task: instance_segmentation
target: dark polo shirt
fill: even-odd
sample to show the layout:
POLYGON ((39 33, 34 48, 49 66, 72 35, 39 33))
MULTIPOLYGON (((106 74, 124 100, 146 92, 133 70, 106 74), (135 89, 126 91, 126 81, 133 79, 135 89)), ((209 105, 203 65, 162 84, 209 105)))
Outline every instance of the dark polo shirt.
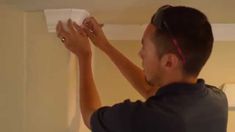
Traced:
POLYGON ((93 132, 226 132, 227 124, 228 109, 228 105, 226 97, 224 93, 220 90, 212 86, 206 85, 203 80, 197 80, 199 81, 195 84, 176 83, 165 86, 159 89, 155 96, 151 97, 144 102, 139 101, 133 102, 127 100, 122 103, 117 104, 111 107, 103 107, 98 110, 92 115, 91 120, 91 128, 93 132))

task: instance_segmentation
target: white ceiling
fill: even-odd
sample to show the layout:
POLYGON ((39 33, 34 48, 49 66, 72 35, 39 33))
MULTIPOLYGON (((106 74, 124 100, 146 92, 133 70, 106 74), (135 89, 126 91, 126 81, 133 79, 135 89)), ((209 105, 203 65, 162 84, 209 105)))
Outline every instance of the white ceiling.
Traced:
POLYGON ((206 13, 212 23, 235 23, 235 0, 203 0, 205 1, 199 0, 164 0, 166 1, 160 0, 0 0, 0 3, 15 6, 20 9, 27 11, 37 11, 50 8, 50 9, 59 8, 79 8, 88 10, 93 15, 101 21, 105 23, 116 24, 140 24, 147 23, 152 15, 156 10, 160 6, 165 4, 180 5, 184 5, 194 7, 206 13))

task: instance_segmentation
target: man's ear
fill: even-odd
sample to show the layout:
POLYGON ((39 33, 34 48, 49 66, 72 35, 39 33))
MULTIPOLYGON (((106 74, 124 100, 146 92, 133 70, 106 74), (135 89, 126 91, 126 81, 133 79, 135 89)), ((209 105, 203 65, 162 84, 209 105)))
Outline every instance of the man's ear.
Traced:
POLYGON ((180 62, 178 61, 180 61, 178 57, 174 54, 170 53, 166 53, 168 54, 163 55, 161 59, 161 65, 167 69, 172 69, 173 67, 173 69, 179 66, 180 62))

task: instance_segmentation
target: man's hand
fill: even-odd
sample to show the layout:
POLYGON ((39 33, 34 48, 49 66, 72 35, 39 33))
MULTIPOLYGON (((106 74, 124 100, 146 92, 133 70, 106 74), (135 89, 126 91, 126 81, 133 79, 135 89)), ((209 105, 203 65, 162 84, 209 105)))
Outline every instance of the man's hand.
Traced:
POLYGON ((57 29, 56 27, 57 35, 61 40, 64 43, 65 47, 78 56, 78 58, 91 57, 91 47, 87 36, 84 30, 78 25, 70 19, 69 19, 67 23, 68 29, 68 31, 65 30, 61 21, 57 24, 57 29))
POLYGON ((67 26, 68 26, 68 30, 66 31, 63 26, 61 21, 58 23, 57 28, 57 35, 61 40, 64 43, 65 47, 75 54, 77 55, 79 62, 79 88, 80 106, 83 119, 85 123, 88 128, 91 128, 90 120, 92 115, 97 109, 101 107, 101 103, 96 87, 93 77, 91 56, 91 49, 87 34, 85 32, 81 27, 69 20, 67 26))
POLYGON ((94 44, 94 45, 103 50, 109 43, 102 29, 102 25, 98 23, 94 17, 89 17, 84 20, 83 25, 84 30, 88 36, 94 44))

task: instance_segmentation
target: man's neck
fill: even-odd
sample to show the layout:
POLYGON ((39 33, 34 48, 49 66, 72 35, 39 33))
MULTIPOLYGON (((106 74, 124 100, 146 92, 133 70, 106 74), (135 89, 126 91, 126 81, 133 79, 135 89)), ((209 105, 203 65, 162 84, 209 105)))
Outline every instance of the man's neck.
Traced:
POLYGON ((185 77, 180 77, 178 78, 174 77, 167 79, 163 80, 157 87, 156 85, 156 89, 160 89, 158 88, 174 83, 183 83, 192 84, 196 84, 197 82, 197 77, 189 76, 183 76, 185 77))

